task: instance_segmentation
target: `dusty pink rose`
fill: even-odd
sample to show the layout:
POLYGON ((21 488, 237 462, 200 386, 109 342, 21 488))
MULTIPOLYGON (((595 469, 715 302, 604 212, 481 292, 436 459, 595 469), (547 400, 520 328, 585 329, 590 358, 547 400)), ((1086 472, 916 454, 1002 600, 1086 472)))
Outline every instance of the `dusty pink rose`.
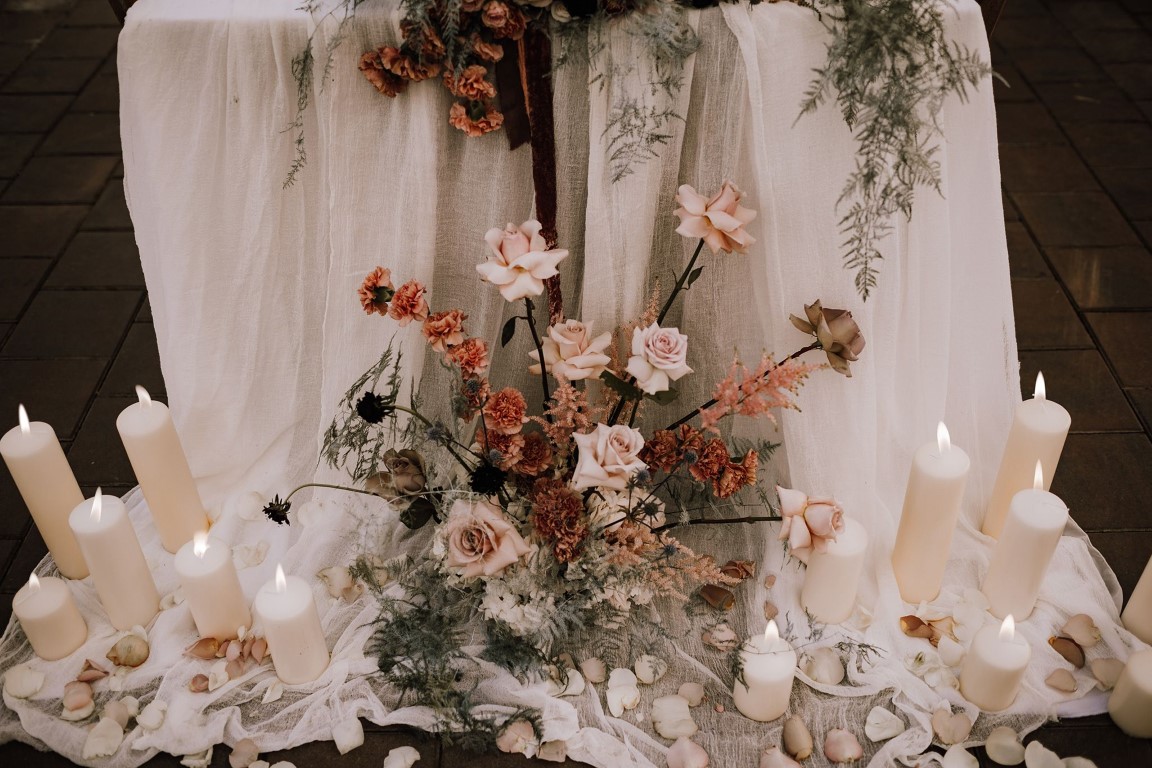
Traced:
POLYGON ((781 505, 781 514, 784 519, 778 538, 788 541, 791 553, 806 564, 812 552, 825 552, 829 541, 835 541, 838 534, 844 531, 843 510, 835 500, 830 498, 811 498, 802 492, 776 486, 781 505))
POLYGON ((689 185, 680 185, 676 199, 680 206, 674 213, 682 220, 676 232, 686 237, 703 239, 715 255, 720 251, 744 253, 755 240, 745 231, 744 226, 756 218, 757 212, 739 205, 743 193, 729 181, 725 181, 721 189, 710 199, 706 198, 689 185))
POLYGON ((661 328, 654 323, 648 327, 634 329, 630 356, 626 371, 636 379, 637 386, 646 393, 651 394, 667 390, 671 382, 693 371, 686 363, 688 337, 680 333, 677 328, 661 328))
POLYGON ((529 745, 535 743, 536 739, 533 727, 527 720, 518 719, 506 724, 496 740, 496 745, 499 750, 506 753, 524 753, 529 745))
POLYGON ((866 344, 865 340, 851 312, 846 310, 824 308, 818 299, 810 305, 804 305, 806 320, 790 314, 790 319, 794 326, 803 332, 815 335, 826 355, 832 369, 851 378, 850 363, 857 361, 866 344))
POLYGON ((624 490, 632 476, 648 466, 638 458, 645 442, 639 430, 622 425, 609 426, 600 422, 591 433, 572 435, 578 449, 578 460, 572 480, 573 487, 578 490, 595 487, 617 490, 624 490))
MULTIPOLYGON (((591 334, 591 325, 575 320, 568 320, 548 328, 547 335, 542 341, 542 345, 545 369, 557 376, 572 381, 599 377, 611 361, 604 351, 611 343, 611 333, 605 333, 593 338, 591 334)), ((542 371, 538 362, 528 369, 536 375, 542 371)), ((528 354, 539 362, 539 354, 534 349, 528 354)))
POLYGON ((426 290, 422 283, 412 280, 403 284, 396 290, 388 309, 388 316, 397 321, 400 326, 405 326, 414 320, 422 322, 428 318, 429 312, 429 307, 424 296, 426 290))
POLYGON ((447 546, 447 565, 467 578, 496 575, 528 553, 530 548, 501 510, 486 501, 471 501, 460 499, 455 502, 451 508, 443 530, 447 546))
POLYGON ((540 235, 541 225, 538 221, 530 220, 517 227, 510 223, 503 229, 492 228, 484 235, 491 252, 486 262, 476 266, 482 280, 497 285, 503 297, 508 301, 516 301, 527 297, 540 295, 544 289, 543 281, 558 274, 556 265, 569 254, 565 249, 548 250, 544 238, 540 235))

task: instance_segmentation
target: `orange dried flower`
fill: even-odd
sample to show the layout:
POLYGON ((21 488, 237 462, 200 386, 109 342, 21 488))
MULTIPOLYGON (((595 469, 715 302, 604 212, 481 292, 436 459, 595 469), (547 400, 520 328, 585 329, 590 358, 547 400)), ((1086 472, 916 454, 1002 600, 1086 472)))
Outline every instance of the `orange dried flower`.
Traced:
POLYGON ((542 539, 552 545, 553 553, 559 562, 570 562, 578 556, 580 548, 589 531, 584 515, 583 503, 580 494, 558 479, 544 478, 537 481, 533 487, 532 498, 533 508, 532 521, 534 529, 542 539))
POLYGON ((358 291, 362 307, 367 314, 387 315, 388 305, 395 293, 390 274, 390 270, 382 267, 376 267, 364 280, 358 291))
POLYGON ((480 430, 477 435, 477 440, 482 450, 486 452, 496 452, 499 456, 499 460, 492 462, 501 469, 507 471, 517 467, 522 458, 522 451, 525 444, 525 436, 519 433, 508 434, 492 431, 480 430))
POLYGON ((464 339, 464 331, 463 322, 468 316, 462 312, 455 309, 432 314, 424 321, 422 331, 432 348, 439 352, 445 352, 447 348, 461 343, 464 339))
POLYGON ((385 69, 402 78, 413 81, 422 81, 439 75, 442 69, 441 65, 436 62, 421 63, 393 46, 386 46, 379 49, 381 61, 385 69))
POLYGON ((414 320, 423 321, 427 319, 429 314, 429 307, 424 296, 426 289, 419 281, 412 280, 403 284, 394 294, 388 309, 388 316, 397 321, 400 326, 405 326, 414 320))
POLYGON ((446 360, 451 364, 458 366, 465 377, 473 377, 481 375, 489 366, 488 344, 483 340, 478 338, 467 338, 458 345, 449 348, 446 354, 446 360))
POLYGON ((493 30, 493 37, 520 40, 526 29, 527 19, 519 9, 500 0, 490 0, 484 6, 481 18, 483 25, 493 30))
POLYGON ((534 476, 543 473, 551 466, 553 458, 552 447, 544 434, 540 432, 529 432, 524 435, 525 439, 520 460, 516 467, 516 471, 521 474, 534 476))
POLYGON ((384 67, 379 50, 365 52, 361 57, 358 67, 365 77, 379 93, 389 97, 395 97, 406 89, 407 82, 384 67))
POLYGON ((439 61, 443 59, 446 52, 444 43, 434 28, 427 24, 417 24, 404 19, 400 24, 401 32, 412 48, 419 51, 421 60, 426 62, 431 61, 439 61))
POLYGON ((720 438, 711 438, 703 447, 699 454, 696 462, 689 467, 689 471, 694 478, 700 481, 706 481, 716 479, 730 462, 730 458, 726 447, 720 438))
POLYGON ((714 478, 713 483, 714 494, 719 498, 725 499, 730 497, 746 486, 755 483, 757 474, 758 462, 758 454, 754 451, 749 451, 739 463, 729 462, 718 477, 714 478))
POLYGON ((474 101, 467 105, 457 102, 450 109, 450 124, 472 137, 478 137, 494 131, 500 128, 504 119, 503 114, 490 103, 474 101))
POLYGON ((488 400, 483 409, 485 426, 489 433, 496 432, 507 434, 514 434, 520 432, 526 420, 527 403, 522 393, 516 389, 509 386, 492 395, 488 400))
POLYGON ((645 444, 639 458, 646 463, 650 469, 657 469, 672 473, 681 462, 682 456, 675 433, 669 430, 657 430, 645 444))
POLYGON ((485 79, 487 74, 487 69, 480 65, 472 65, 465 68, 455 76, 450 72, 444 72, 443 81, 448 90, 455 96, 476 101, 493 98, 496 94, 495 87, 485 79))
POLYGON ((504 50, 502 46, 482 39, 477 35, 473 35, 470 41, 473 50, 480 59, 486 61, 494 63, 501 61, 504 55, 504 50))

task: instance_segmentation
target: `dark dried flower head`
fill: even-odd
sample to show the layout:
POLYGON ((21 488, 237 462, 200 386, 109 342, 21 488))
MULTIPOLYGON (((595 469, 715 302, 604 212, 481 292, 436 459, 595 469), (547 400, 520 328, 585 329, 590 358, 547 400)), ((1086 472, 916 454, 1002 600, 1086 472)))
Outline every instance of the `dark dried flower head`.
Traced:
POLYGON ((790 319, 794 326, 801 331, 815 336, 826 353, 830 366, 838 372, 846 376, 851 377, 850 363, 857 361, 865 346, 865 340, 850 310, 823 308, 819 299, 810 305, 804 305, 806 320, 790 314, 790 319))
POLYGON ((268 519, 278 524, 290 524, 288 514, 292 504, 286 500, 281 500, 277 494, 262 510, 268 519))
POLYGON ((392 408, 381 395, 368 391, 358 400, 355 407, 358 415, 368 423, 377 424, 393 412, 392 408))
POLYGON ((407 81, 385 68, 378 50, 365 52, 362 56, 359 65, 359 69, 376 90, 383 95, 393 98, 406 89, 407 81))
POLYGON ((590 532, 585 518, 583 501, 580 494, 559 479, 543 478, 534 483, 532 494, 533 513, 532 522, 534 529, 541 538, 552 546, 553 553, 559 562, 570 562, 577 558, 581 545, 590 532))
POLYGON ((480 465, 472 474, 470 478, 469 487, 476 493, 487 496, 496 494, 504 485, 508 476, 507 472, 486 462, 480 465))

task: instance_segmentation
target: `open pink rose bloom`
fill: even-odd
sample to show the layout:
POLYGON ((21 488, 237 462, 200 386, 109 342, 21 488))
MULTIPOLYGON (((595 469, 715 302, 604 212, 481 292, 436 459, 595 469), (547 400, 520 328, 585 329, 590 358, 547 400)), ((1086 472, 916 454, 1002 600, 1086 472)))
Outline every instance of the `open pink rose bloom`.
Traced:
POLYGON ((492 228, 484 235, 491 252, 487 261, 476 267, 482 279, 498 287, 502 296, 508 301, 516 301, 527 297, 540 295, 544 289, 543 281, 559 274, 556 265, 568 255, 567 249, 548 250, 544 237, 540 235, 541 223, 530 219, 518 227, 510 223, 504 229, 492 228))
POLYGON ((447 565, 459 569, 460 574, 467 578, 497 575, 530 551, 530 547, 499 508, 485 501, 470 501, 461 499, 454 502, 443 528, 447 543, 447 565))
POLYGON ((756 240, 744 230, 744 226, 756 218, 757 212, 739 205, 743 193, 729 181, 725 181, 720 191, 709 199, 699 193, 690 185, 680 185, 676 199, 681 207, 674 212, 682 221, 676 232, 690 239, 702 238, 714 254, 720 251, 744 253, 756 240))

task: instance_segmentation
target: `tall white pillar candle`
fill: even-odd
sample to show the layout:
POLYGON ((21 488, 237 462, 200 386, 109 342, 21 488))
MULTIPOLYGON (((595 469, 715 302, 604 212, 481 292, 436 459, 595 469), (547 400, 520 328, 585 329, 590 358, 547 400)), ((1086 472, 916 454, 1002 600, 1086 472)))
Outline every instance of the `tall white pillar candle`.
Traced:
POLYGON ((69 656, 87 640, 87 626, 77 607, 68 584, 63 580, 52 577, 39 578, 32 573, 28 583, 19 590, 13 599, 12 609, 36 655, 49 662, 69 656))
POLYGON ((933 600, 938 596, 950 550, 950 544, 959 513, 971 462, 964 451, 952 445, 945 425, 942 421, 938 426, 937 441, 919 447, 914 456, 892 559, 895 576, 902 599, 913 604, 933 600))
POLYGON ((232 549, 217 539, 209 539, 206 532, 197 532, 191 541, 182 546, 176 555, 174 565, 199 636, 221 640, 236 638, 240 627, 251 628, 252 624, 248 603, 244 596, 232 559, 232 549))
POLYGON ((780 638, 776 623, 770 620, 764 634, 749 638, 739 650, 742 674, 734 683, 733 697, 738 710, 748 718, 761 722, 774 720, 786 712, 789 704, 797 662, 797 655, 788 642, 780 638))
POLYGON ((1152 650, 1145 649, 1134 653, 1130 656, 1112 691, 1108 704, 1109 713, 1118 727, 1129 736, 1147 739, 1152 737, 1152 650))
POLYGON ((982 711, 997 712, 1006 709, 1013 703, 1023 680, 1031 654, 1029 646, 1024 639, 1015 637, 1014 618, 1009 614, 1000 626, 985 626, 976 635, 969 650, 964 659, 959 680, 961 694, 970 702, 980 707, 982 711))
POLYGON ((1044 577, 1064 531, 1068 518, 1068 509, 1060 498, 1042 489, 1042 467, 1037 463, 1035 488, 1021 491, 1013 498, 1009 513, 982 586, 982 591, 989 600, 991 613, 998 618, 1004 618, 1010 614, 1024 621, 1031 615, 1044 577))
POLYGON ((1146 643, 1152 644, 1152 559, 1150 559, 1130 596, 1121 616, 1121 621, 1130 632, 1146 643))
POLYGON ((275 578, 263 586, 256 596, 254 609, 263 626, 265 637, 278 677, 287 684, 299 684, 313 681, 326 670, 330 658, 311 589, 305 581, 296 577, 285 577, 282 567, 278 564, 275 578))
POLYGON ((97 594, 113 626, 119 630, 127 630, 136 625, 146 626, 159 610, 160 597, 124 504, 116 496, 104 496, 98 488, 95 497, 80 504, 71 513, 69 522, 91 571, 97 594))
POLYGON ((0 438, 0 452, 43 539, 61 574, 71 579, 84 579, 89 572, 79 547, 68 525, 69 514, 84 498, 52 427, 44 422, 29 422, 24 406, 20 405, 18 410, 19 424, 0 438))
POLYGON ((849 618, 853 611, 868 544, 868 536, 863 526, 853 519, 845 518, 843 532, 839 533, 834 541, 829 541, 825 552, 814 551, 810 554, 801 594, 801 605, 817 620, 830 624, 838 624, 849 618))
POLYGON ((136 387, 139 401, 125 408, 117 418, 117 428, 139 484, 147 502, 164 548, 174 554, 198 532, 208 530, 208 520, 168 408, 162 403, 153 401, 143 387, 136 387))
POLYGON ((1049 490, 1072 420, 1066 409, 1046 398, 1044 380, 1041 373, 1037 378, 1033 399, 1021 402, 1016 411, 982 528, 986 535, 1000 537, 1012 500, 1017 492, 1031 488, 1033 468, 1038 461, 1044 466, 1046 474, 1043 490, 1049 490))

